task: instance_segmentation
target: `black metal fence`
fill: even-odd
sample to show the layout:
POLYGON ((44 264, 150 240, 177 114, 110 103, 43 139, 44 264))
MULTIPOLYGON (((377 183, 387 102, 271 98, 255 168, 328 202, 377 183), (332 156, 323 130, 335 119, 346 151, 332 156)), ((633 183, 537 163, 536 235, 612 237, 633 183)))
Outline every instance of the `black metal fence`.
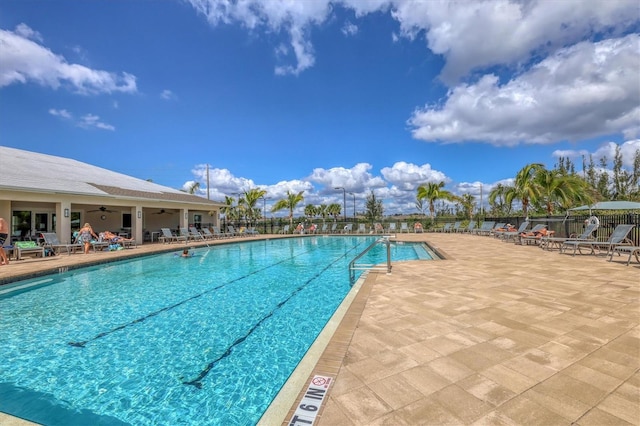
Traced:
MULTIPOLYGON (((636 246, 640 246, 640 213, 622 213, 618 214, 597 214, 600 224, 596 233, 597 239, 606 240, 618 224, 631 224, 635 225, 628 237, 636 246)), ((566 217, 561 215, 557 216, 535 217, 530 219, 533 224, 540 223, 546 224, 548 229, 554 231, 556 236, 565 237, 581 234, 585 227, 585 221, 591 216, 585 212, 585 214, 573 215, 566 217)), ((446 222, 452 223, 461 219, 453 217, 437 217, 434 222, 427 216, 401 218, 389 217, 379 221, 385 229, 389 229, 389 224, 394 222, 399 233, 402 222, 407 223, 408 231, 413 232, 415 223, 420 223, 426 233, 443 227, 446 222)), ((236 229, 252 226, 262 234, 275 234, 281 232, 285 226, 291 223, 288 218, 271 218, 266 220, 260 220, 249 223, 245 221, 226 221, 222 218, 222 226, 225 230, 227 225, 233 225, 236 229)), ((335 222, 337 231, 342 230, 347 223, 352 223, 354 233, 358 228, 359 224, 364 223, 368 232, 373 224, 368 221, 350 218, 348 221, 328 219, 324 221, 320 220, 310 220, 306 218, 295 218, 289 232, 291 233, 298 223, 303 222, 306 229, 312 223, 317 224, 318 230, 322 228, 323 223, 327 223, 329 230, 335 222)), ((522 217, 494 217, 488 216, 484 218, 474 218, 478 227, 483 220, 499 223, 508 223, 517 227, 526 219, 522 217)), ((461 228, 467 227, 469 220, 463 220, 461 228)))

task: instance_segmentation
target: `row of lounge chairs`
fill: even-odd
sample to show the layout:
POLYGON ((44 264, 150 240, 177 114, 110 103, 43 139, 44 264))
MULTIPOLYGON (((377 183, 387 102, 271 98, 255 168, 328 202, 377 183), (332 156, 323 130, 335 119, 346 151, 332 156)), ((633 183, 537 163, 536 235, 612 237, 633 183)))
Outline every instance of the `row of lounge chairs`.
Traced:
POLYGON ((179 234, 175 235, 169 228, 161 228, 161 234, 159 237, 159 241, 164 243, 183 242, 187 243, 190 241, 203 241, 233 237, 258 235, 260 233, 253 227, 243 228, 236 230, 234 226, 229 225, 227 228, 227 232, 223 232, 216 226, 214 226, 210 229, 205 227, 200 230, 194 227, 184 228, 180 228, 179 234))
POLYGON ((588 223, 581 234, 567 237, 556 237, 552 231, 547 231, 547 224, 538 224, 529 230, 530 221, 524 221, 517 230, 505 229, 506 224, 489 221, 483 222, 479 228, 475 229, 473 220, 466 229, 460 230, 460 222, 445 225, 442 232, 464 232, 477 235, 492 235, 506 242, 511 241, 521 244, 534 244, 545 250, 556 248, 562 253, 570 253, 574 256, 578 253, 583 254, 582 250, 588 250, 588 254, 596 254, 596 251, 604 253, 610 262, 615 254, 628 256, 626 264, 629 265, 634 257, 640 264, 640 246, 634 246, 628 237, 634 226, 633 224, 618 224, 606 240, 596 239, 594 235, 598 227, 598 223, 588 223))
MULTIPOLYGON (((348 223, 341 228, 339 228, 337 223, 330 224, 324 224, 320 227, 315 227, 301 228, 300 225, 293 230, 290 225, 285 225, 279 232, 279 234, 288 234, 292 233, 299 234, 349 234, 353 233, 360 234, 382 234, 387 233, 391 234, 400 233, 409 233, 410 229, 408 223, 404 222, 401 223, 399 229, 396 222, 390 222, 385 230, 384 226, 380 223, 374 223, 373 227, 367 229, 367 225, 363 223, 358 224, 358 228, 354 231, 353 227, 353 223, 348 223)), ((414 227, 413 232, 419 233, 423 232, 422 226, 418 221, 414 227)))
MULTIPOLYGON (((17 241, 12 245, 3 247, 10 252, 9 253, 13 252, 16 260, 21 260, 25 254, 33 255, 37 257, 44 257, 48 254, 56 254, 66 253, 69 255, 76 252, 83 252, 84 248, 84 244, 80 242, 66 243, 60 242, 56 233, 40 233, 41 237, 41 243, 34 241, 17 241)), ((90 241, 90 245, 94 252, 100 250, 112 250, 116 248, 129 248, 137 246, 135 240, 120 238, 115 241, 104 239, 100 232, 98 239, 90 241)))

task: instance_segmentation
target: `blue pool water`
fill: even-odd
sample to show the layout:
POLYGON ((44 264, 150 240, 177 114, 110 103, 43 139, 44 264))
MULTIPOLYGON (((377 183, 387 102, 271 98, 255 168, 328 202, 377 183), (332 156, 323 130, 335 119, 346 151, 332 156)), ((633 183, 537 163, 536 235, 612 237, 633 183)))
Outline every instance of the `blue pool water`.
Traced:
MULTIPOLYGON (((246 242, 198 249, 192 259, 163 254, 112 263, 0 287, 0 411, 47 425, 118 425, 251 425, 257 422, 351 288, 347 264, 375 239, 371 237, 310 237, 246 242)), ((392 260, 425 259, 426 251, 419 244, 393 244, 392 260)), ((381 245, 362 260, 371 263, 384 262, 385 249, 381 245)))

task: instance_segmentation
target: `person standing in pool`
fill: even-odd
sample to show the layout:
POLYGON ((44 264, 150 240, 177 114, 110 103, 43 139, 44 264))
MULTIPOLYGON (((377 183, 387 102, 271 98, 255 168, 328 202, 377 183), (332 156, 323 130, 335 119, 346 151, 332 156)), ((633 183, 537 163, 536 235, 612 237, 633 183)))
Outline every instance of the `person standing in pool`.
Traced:
POLYGON ((7 221, 4 218, 0 217, 0 265, 3 264, 8 265, 9 261, 3 246, 9 234, 9 229, 7 221))

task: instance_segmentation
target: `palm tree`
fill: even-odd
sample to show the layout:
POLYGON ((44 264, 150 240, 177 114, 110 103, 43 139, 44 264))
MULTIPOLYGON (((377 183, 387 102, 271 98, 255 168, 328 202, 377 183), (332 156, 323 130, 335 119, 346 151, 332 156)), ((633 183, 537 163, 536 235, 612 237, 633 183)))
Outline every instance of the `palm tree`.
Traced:
POLYGON ((538 196, 538 202, 543 203, 548 215, 552 215, 556 205, 565 207, 579 203, 580 204, 585 203, 589 204, 593 201, 589 194, 588 185, 584 180, 575 175, 565 175, 559 170, 553 170, 539 169, 534 177, 534 183, 538 196))
POLYGON ((193 182, 188 188, 188 193, 191 194, 195 194, 200 188, 200 183, 198 182, 193 182))
POLYGON ((243 197, 239 204, 243 205, 248 220, 252 223, 253 219, 254 219, 260 216, 260 207, 256 208, 256 205, 259 199, 266 195, 266 190, 254 188, 244 192, 243 197))
POLYGON ((327 213, 332 216, 334 217, 334 223, 337 219, 341 214, 341 210, 342 208, 340 204, 336 203, 333 203, 327 206, 327 213))
POLYGON ((497 184, 491 191, 489 195, 489 203, 491 206, 497 213, 509 215, 511 212, 512 207, 512 203, 506 203, 506 194, 509 187, 505 185, 501 184, 497 184))
POLYGON ((518 199, 522 202, 523 214, 526 218, 528 215, 528 208, 531 203, 537 203, 539 196, 539 189, 534 179, 537 172, 544 169, 543 164, 537 163, 533 163, 527 165, 518 172, 515 178, 514 185, 506 190, 506 194, 505 201, 510 204, 514 199, 518 199))
POLYGON ((317 211, 318 211, 317 207, 311 204, 307 204, 309 205, 306 205, 304 211, 306 216, 311 220, 317 215, 317 211))
POLYGON ((459 196, 459 201, 462 207, 465 212, 465 216, 469 218, 469 220, 471 220, 473 216, 473 209, 475 205, 475 198, 473 195, 469 194, 463 194, 460 198, 459 196))
POLYGON ((290 225, 293 226, 293 212, 297 205, 304 200, 303 191, 298 192, 297 194, 287 190, 286 194, 287 198, 279 200, 273 206, 271 211, 274 212, 285 209, 289 209, 289 213, 290 225))
POLYGON ((225 216, 225 220, 233 220, 236 215, 235 213, 236 211, 236 207, 234 206, 235 200, 234 198, 229 196, 225 196, 225 206, 221 208, 222 214, 223 212, 225 216))
POLYGON ((435 202, 439 199, 443 199, 452 201, 456 199, 455 195, 450 192, 446 190, 442 189, 446 183, 442 182, 436 183, 432 182, 428 183, 417 188, 417 200, 424 200, 426 199, 429 203, 429 209, 432 220, 435 216, 435 202))
POLYGON ((328 206, 324 204, 320 204, 318 207, 317 212, 318 215, 322 217, 323 223, 324 223, 327 216, 329 215, 328 210, 328 206))

